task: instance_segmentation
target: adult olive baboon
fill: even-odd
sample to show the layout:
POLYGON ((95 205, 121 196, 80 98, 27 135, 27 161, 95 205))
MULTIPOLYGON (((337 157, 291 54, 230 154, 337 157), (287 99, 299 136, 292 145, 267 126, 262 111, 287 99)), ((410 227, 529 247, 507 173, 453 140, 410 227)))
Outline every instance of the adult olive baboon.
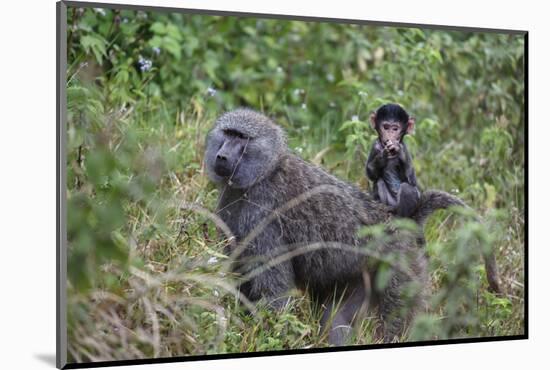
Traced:
MULTIPOLYGON (((220 187, 217 213, 237 240, 228 252, 234 259, 233 270, 247 277, 238 289, 251 301, 263 300, 273 308, 280 308, 287 302, 286 295, 291 288, 298 288, 309 293, 312 300, 325 310, 321 322, 324 328, 329 330, 329 344, 341 345, 347 340, 353 320, 369 302, 375 302, 383 325, 383 341, 391 341, 401 334, 417 308, 423 306, 423 290, 427 285, 426 261, 424 251, 418 247, 418 238, 397 237, 386 240, 365 253, 363 247, 372 240, 368 237, 358 237, 357 232, 361 226, 382 224, 392 219, 390 209, 355 187, 292 154, 288 148, 283 130, 264 115, 247 109, 240 109, 223 114, 207 137, 206 168, 209 178, 220 187), (376 281, 379 269, 389 267, 391 273, 384 284, 376 281), (389 256, 405 259, 405 268, 400 264, 382 262, 389 256), (419 289, 410 290, 411 282, 419 289)), ((456 204, 459 200, 445 193, 428 191, 423 194, 416 214, 411 217, 421 223, 433 210, 456 204)))

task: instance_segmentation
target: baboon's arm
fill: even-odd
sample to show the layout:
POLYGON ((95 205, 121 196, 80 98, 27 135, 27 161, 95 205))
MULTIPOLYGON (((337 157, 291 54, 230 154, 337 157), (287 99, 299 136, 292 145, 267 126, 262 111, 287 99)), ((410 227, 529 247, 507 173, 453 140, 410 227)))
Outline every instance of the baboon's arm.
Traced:
POLYGON ((387 159, 384 155, 382 150, 379 150, 374 143, 369 155, 367 162, 366 169, 367 176, 371 181, 376 182, 382 175, 383 170, 387 164, 387 159))

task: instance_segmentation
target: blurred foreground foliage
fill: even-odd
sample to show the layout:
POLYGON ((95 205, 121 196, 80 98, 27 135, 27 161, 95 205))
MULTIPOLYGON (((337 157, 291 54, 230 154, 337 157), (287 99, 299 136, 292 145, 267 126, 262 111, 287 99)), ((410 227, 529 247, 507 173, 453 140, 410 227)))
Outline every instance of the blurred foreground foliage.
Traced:
MULTIPOLYGON (((69 356, 72 362, 326 346, 326 337, 318 332, 318 316, 300 293, 280 316, 261 309, 255 315, 247 315, 238 303, 229 273, 221 267, 223 243, 207 216, 179 208, 182 203, 196 203, 214 211, 217 193, 203 172, 202 156, 206 132, 218 114, 238 106, 250 106, 271 116, 286 129, 292 150, 335 174, 368 190, 363 168, 375 133, 368 126, 368 114, 384 102, 398 102, 417 118, 416 134, 407 138, 419 181, 424 188, 437 188, 455 193, 485 217, 484 225, 468 221, 468 217, 442 211, 431 218, 426 228, 433 294, 430 312, 419 316, 405 340, 511 335, 523 333, 524 233, 524 37, 497 33, 445 31, 313 22, 69 7, 67 92, 68 108, 67 176, 69 264, 69 356), (495 251, 505 291, 501 297, 487 293, 479 249, 490 245, 495 251)), ((365 320, 354 342, 371 344, 375 319, 365 320)))

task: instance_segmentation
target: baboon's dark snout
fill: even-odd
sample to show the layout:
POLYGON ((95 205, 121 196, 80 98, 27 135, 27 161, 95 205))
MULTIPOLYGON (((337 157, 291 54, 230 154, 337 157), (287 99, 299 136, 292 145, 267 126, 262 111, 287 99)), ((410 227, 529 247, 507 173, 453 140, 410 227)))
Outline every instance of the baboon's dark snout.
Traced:
POLYGON ((232 171, 232 166, 229 162, 227 157, 222 154, 218 154, 215 161, 214 168, 214 172, 219 176, 223 177, 227 177, 231 175, 232 171))

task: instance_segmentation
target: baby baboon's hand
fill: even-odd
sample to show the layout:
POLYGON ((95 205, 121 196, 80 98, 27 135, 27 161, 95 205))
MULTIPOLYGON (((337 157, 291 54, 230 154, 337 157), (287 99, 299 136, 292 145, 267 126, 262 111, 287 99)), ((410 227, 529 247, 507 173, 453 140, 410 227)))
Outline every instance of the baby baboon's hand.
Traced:
POLYGON ((378 152, 383 152, 384 148, 384 147, 380 141, 378 140, 376 140, 374 144, 374 150, 376 150, 378 152))
POLYGON ((386 145, 384 149, 384 153, 389 157, 394 157, 398 155, 400 151, 401 147, 399 142, 395 142, 389 141, 386 145))

